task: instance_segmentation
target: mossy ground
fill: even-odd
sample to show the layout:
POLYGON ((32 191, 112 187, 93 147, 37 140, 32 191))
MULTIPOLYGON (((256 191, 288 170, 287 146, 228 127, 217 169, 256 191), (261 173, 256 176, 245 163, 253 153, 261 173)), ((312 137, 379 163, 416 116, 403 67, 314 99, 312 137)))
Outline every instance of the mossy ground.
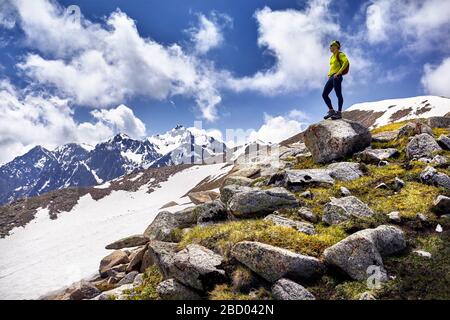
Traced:
POLYGON ((129 300, 158 300, 159 296, 156 290, 157 285, 163 280, 162 276, 156 266, 150 266, 145 272, 143 276, 143 283, 139 286, 136 287, 126 293, 129 300))

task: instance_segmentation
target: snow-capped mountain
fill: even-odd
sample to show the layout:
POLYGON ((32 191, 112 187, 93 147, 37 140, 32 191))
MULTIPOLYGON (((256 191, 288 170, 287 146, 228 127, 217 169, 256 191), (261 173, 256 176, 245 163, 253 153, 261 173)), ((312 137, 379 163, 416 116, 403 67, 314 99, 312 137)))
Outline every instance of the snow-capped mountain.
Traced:
POLYGON ((227 153, 230 152, 225 143, 210 136, 203 130, 192 128, 186 128, 179 125, 165 134, 152 136, 147 140, 156 146, 156 150, 164 156, 152 163, 152 167, 159 167, 171 165, 186 164, 200 164, 205 163, 223 162, 227 153))
POLYGON ((34 148, 25 154, 0 167, 0 205, 5 204, 20 198, 36 196, 51 191, 76 186, 80 187, 97 185, 135 171, 146 169, 150 167, 159 167, 182 164, 194 164, 223 162, 223 156, 228 150, 225 144, 207 135, 205 131, 193 128, 186 128, 182 126, 178 126, 164 134, 156 135, 143 140, 135 140, 124 134, 119 134, 112 138, 95 146, 71 143, 57 148, 51 151, 39 146, 34 148))
POLYGON ((419 118, 428 118, 438 116, 444 116, 450 112, 450 99, 445 97, 433 96, 419 96, 409 98, 384 100, 375 102, 370 102, 355 104, 345 111, 344 116, 345 118, 358 121, 369 127, 373 128, 385 125, 389 123, 402 121, 419 118))

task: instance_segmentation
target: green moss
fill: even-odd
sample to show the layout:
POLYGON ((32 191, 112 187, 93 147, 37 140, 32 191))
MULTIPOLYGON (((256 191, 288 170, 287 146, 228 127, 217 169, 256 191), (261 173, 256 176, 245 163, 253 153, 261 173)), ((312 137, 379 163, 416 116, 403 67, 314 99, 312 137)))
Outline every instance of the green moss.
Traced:
POLYGON ((229 222, 203 227, 195 227, 186 234, 185 234, 180 244, 181 249, 192 243, 199 244, 222 253, 227 258, 231 249, 234 244, 241 241, 256 241, 280 247, 310 256, 320 256, 323 250, 343 239, 346 235, 344 231, 338 226, 325 227, 316 225, 317 235, 309 235, 299 232, 292 228, 277 226, 268 221, 260 220, 243 220, 229 222))
POLYGON ((218 285, 209 294, 209 299, 212 300, 264 300, 271 299, 271 293, 266 289, 262 287, 256 290, 249 294, 243 294, 239 292, 234 291, 230 285, 226 284, 218 285))
POLYGON ((433 134, 434 134, 436 138, 438 138, 442 135, 446 135, 446 136, 450 135, 450 129, 446 128, 434 128, 433 130, 433 134))
POLYGON ((315 163, 311 155, 308 157, 300 157, 296 158, 296 162, 293 167, 293 169, 307 169, 320 168, 324 166, 324 165, 319 164, 315 163))
POLYGON ((157 285, 163 280, 162 276, 156 266, 150 266, 145 272, 143 276, 143 282, 140 286, 136 287, 129 291, 125 292, 128 296, 128 300, 158 300, 159 296, 156 290, 157 285))
POLYGON ((412 246, 415 249, 419 249, 432 253, 432 258, 421 257, 411 250, 404 255, 400 256, 385 258, 384 262, 386 269, 395 274, 395 280, 388 282, 383 288, 378 291, 376 295, 378 299, 419 299, 423 300, 434 299, 441 299, 450 300, 450 236, 448 232, 439 235, 435 234, 426 236, 422 236, 414 240, 412 246))
POLYGON ((378 128, 376 128, 371 131, 373 133, 371 134, 376 134, 384 132, 395 131, 400 129, 401 127, 410 122, 413 122, 413 120, 409 120, 405 121, 397 122, 382 126, 378 128))
POLYGON ((361 294, 369 290, 366 282, 364 281, 346 281, 336 286, 334 297, 334 299, 351 300, 358 300, 361 294))

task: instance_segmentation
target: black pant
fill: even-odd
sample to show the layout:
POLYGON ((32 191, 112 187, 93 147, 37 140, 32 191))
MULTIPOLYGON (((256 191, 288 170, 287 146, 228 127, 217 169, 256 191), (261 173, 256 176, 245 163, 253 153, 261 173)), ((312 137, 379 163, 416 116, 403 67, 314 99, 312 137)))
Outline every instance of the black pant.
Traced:
POLYGON ((344 102, 342 94, 342 89, 341 85, 343 80, 343 76, 341 75, 336 78, 335 78, 333 74, 328 80, 325 86, 323 91, 322 96, 329 109, 333 109, 332 103, 329 97, 329 95, 333 89, 334 88, 336 95, 338 99, 339 111, 342 111, 343 103, 344 102))

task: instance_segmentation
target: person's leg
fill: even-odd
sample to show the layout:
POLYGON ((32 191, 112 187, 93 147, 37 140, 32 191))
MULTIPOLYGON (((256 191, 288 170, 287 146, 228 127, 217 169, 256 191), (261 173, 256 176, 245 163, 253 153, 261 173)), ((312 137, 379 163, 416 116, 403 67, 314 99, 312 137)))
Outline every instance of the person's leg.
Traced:
POLYGON ((329 97, 329 95, 333 89, 333 77, 330 77, 324 87, 322 95, 323 99, 325 102, 330 111, 333 110, 332 102, 331 101, 329 97))
POLYGON ((341 112, 343 107, 343 101, 344 103, 342 92, 342 84, 343 78, 344 77, 340 76, 337 78, 333 78, 333 85, 336 95, 338 99, 338 111, 341 112))

